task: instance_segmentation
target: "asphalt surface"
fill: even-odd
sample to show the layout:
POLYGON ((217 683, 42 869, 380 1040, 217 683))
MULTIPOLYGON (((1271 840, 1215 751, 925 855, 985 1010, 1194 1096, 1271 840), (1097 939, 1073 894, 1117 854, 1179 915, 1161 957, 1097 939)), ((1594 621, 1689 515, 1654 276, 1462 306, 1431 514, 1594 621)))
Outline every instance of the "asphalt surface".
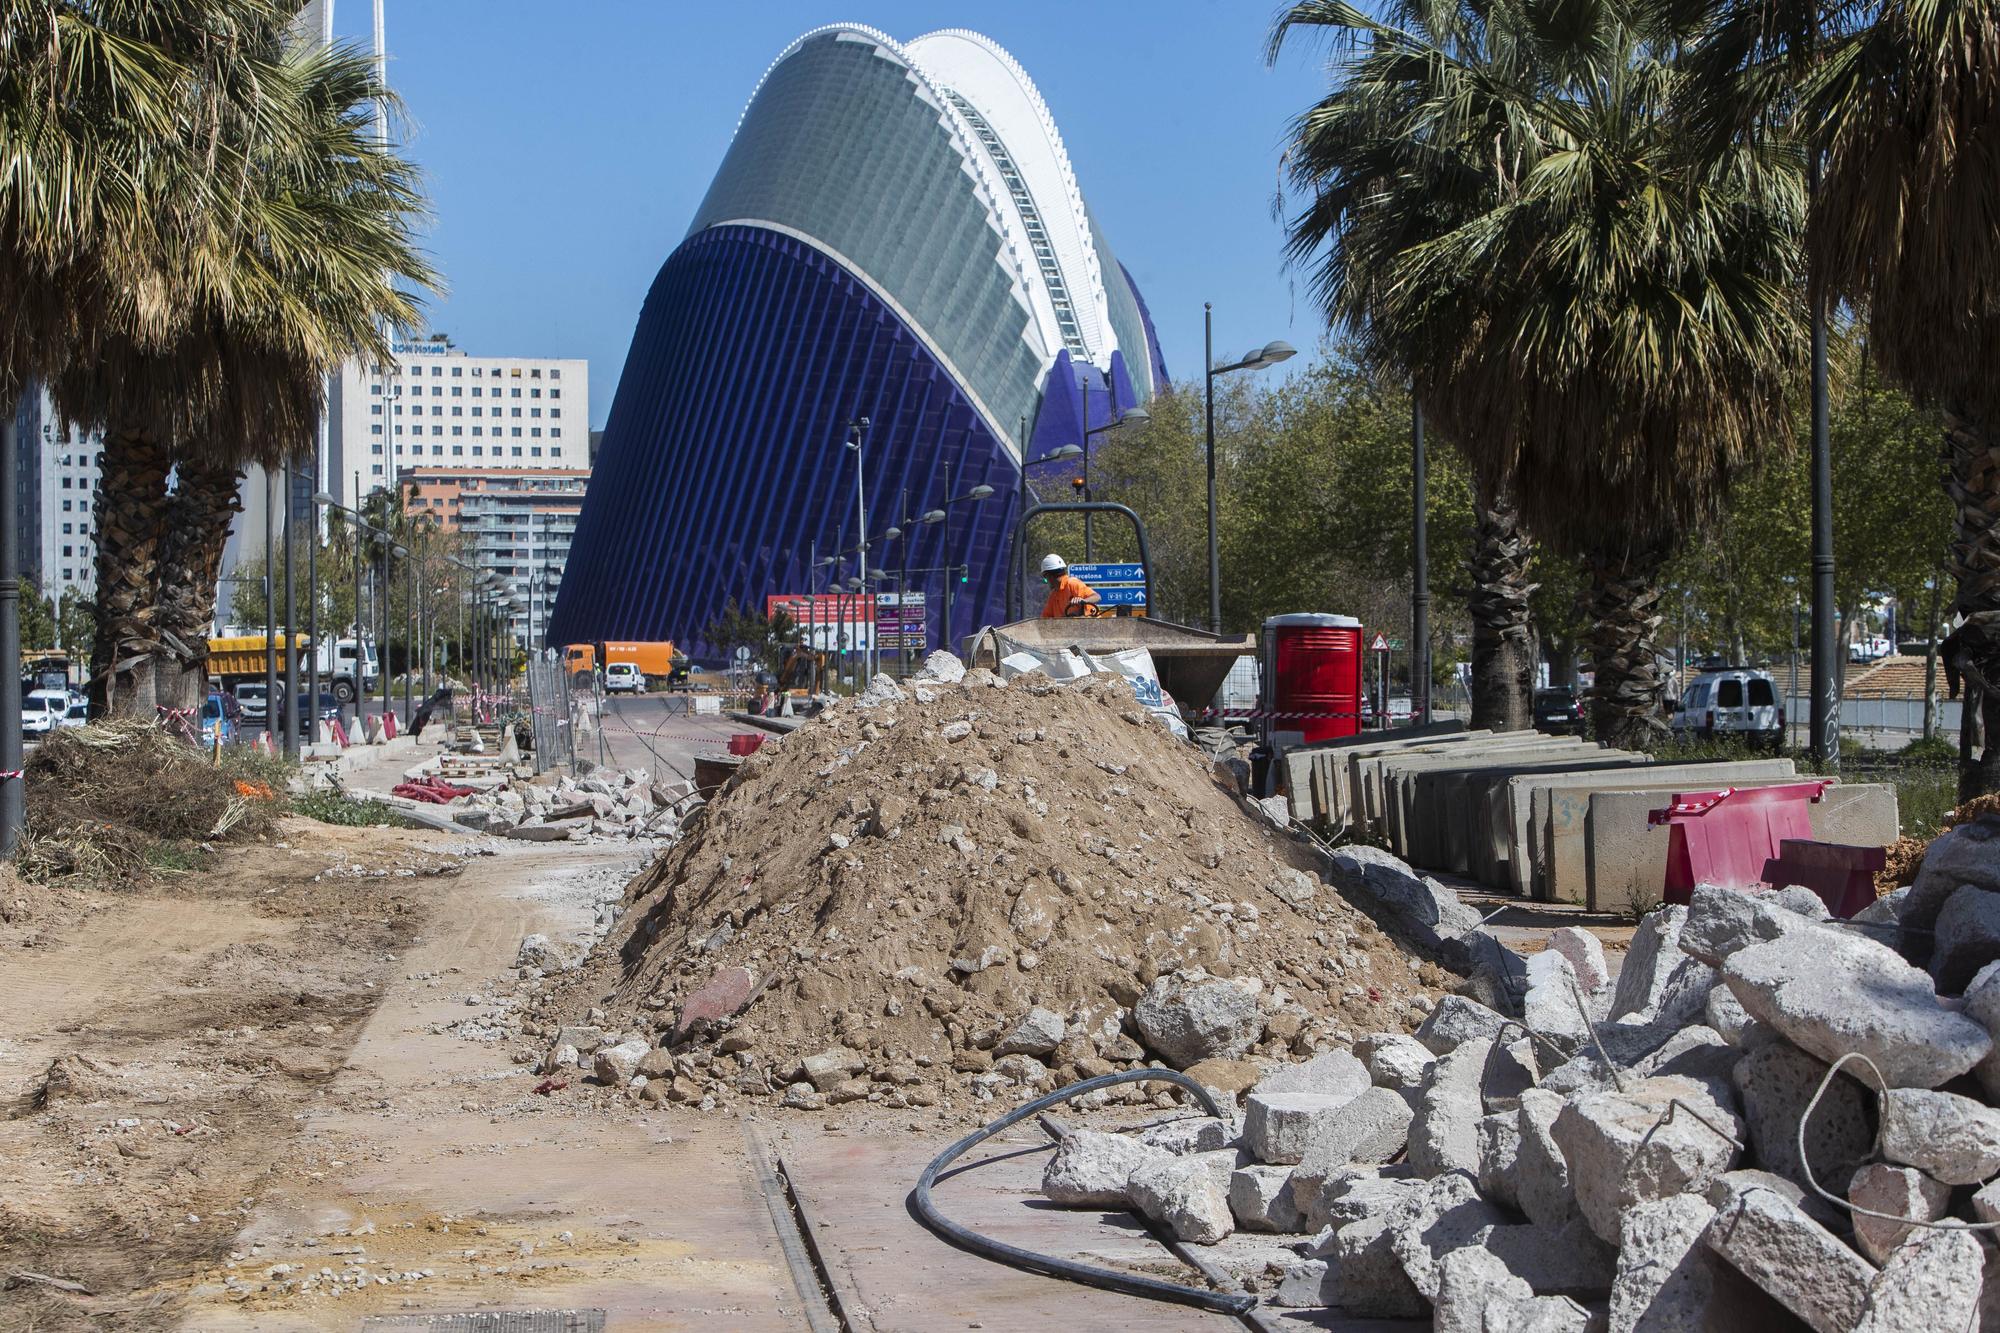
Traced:
POLYGON ((595 734, 579 733, 578 756, 622 769, 645 768, 655 776, 692 782, 695 755, 723 753, 730 736, 755 730, 726 717, 693 715, 691 697, 685 694, 669 694, 606 695, 601 728, 595 734))

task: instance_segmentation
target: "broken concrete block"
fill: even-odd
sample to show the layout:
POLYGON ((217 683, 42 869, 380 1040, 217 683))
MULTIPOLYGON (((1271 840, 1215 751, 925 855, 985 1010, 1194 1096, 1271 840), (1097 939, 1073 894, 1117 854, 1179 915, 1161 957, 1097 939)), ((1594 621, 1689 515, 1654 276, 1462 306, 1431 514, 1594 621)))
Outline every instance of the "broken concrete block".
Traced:
POLYGON ((630 1081, 640 1061, 652 1047, 643 1039, 634 1038, 597 1050, 593 1058, 592 1072, 601 1082, 613 1086, 622 1086, 630 1081))
POLYGON ((1467 1247, 1447 1252, 1438 1262, 1438 1281, 1433 1303, 1433 1333, 1482 1333, 1485 1309, 1494 1301, 1502 1298, 1531 1299, 1536 1295, 1530 1286, 1512 1274, 1496 1256, 1479 1247, 1467 1247))
POLYGON ((846 1047, 833 1047, 806 1057, 800 1062, 804 1079, 812 1084, 817 1092, 826 1093, 850 1077, 865 1071, 868 1061, 862 1053, 846 1047))
POLYGON ((1898 919, 1908 938, 1923 943, 1919 958, 1927 957, 1939 914, 1952 895, 1967 884, 1991 891, 2000 891, 2000 845, 1993 845, 2000 836, 2000 819, 1984 816, 1941 833, 1927 848, 1924 861, 1901 906, 1898 919))
POLYGON ((1704 1084, 1719 1104, 1728 1104, 1732 1099, 1731 1077, 1744 1055, 1714 1030, 1701 1024, 1682 1028, 1657 1049, 1633 1064, 1635 1072, 1644 1077, 1679 1075, 1704 1084))
POLYGON ((1065 1037, 1066 1025, 1062 1017, 1040 1006, 1034 1006, 1014 1028, 1005 1034, 993 1048, 995 1057, 1003 1057, 1010 1054, 1045 1055, 1054 1050, 1065 1037))
POLYGON ((1624 1213, 1637 1203, 1683 1193, 1699 1193, 1736 1162, 1745 1128, 1733 1113, 1715 1104, 1701 1084, 1676 1076, 1636 1081, 1627 1092, 1592 1093, 1564 1106, 1551 1133, 1562 1152, 1580 1210, 1600 1239, 1616 1244, 1624 1213))
POLYGON ((1577 927, 1565 927, 1552 932, 1546 943, 1547 950, 1559 953, 1567 959, 1586 994, 1595 994, 1608 984, 1610 975, 1601 941, 1590 931, 1577 927))
MULTIPOLYGON (((1782 1041, 1745 1055, 1734 1069, 1733 1081, 1740 1096, 1752 1151, 1765 1168, 1803 1187, 1808 1178, 1798 1155, 1799 1124, 1806 1108, 1829 1070, 1826 1064, 1782 1041)), ((1806 1139, 1812 1177, 1828 1190, 1838 1190, 1872 1154, 1874 1139, 1862 1087, 1844 1074, 1830 1084, 1813 1112, 1806 1139)))
POLYGON ((1773 1029, 1751 1017, 1727 986, 1719 983, 1710 989, 1704 1008, 1704 1018, 1707 1025, 1733 1046, 1745 1051, 1782 1039, 1773 1029))
POLYGON ((1573 1053, 1588 1040, 1593 1017, 1589 1010, 1587 995, 1576 978, 1573 969, 1566 956, 1552 950, 1545 950, 1528 958, 1526 965, 1528 987, 1522 1001, 1524 1021, 1530 1029, 1546 1038, 1567 1053, 1573 1053))
POLYGON ((1912 1226, 1866 1215, 1861 1209, 1921 1221, 1936 1221, 1944 1216, 1952 1192, 1947 1186, 1915 1169, 1876 1163, 1858 1169, 1847 1188, 1847 1198, 1854 1207, 1852 1218, 1856 1246, 1872 1262, 1881 1266, 1916 1228, 1912 1226))
POLYGON ((1738 1190, 1720 1204, 1706 1235, 1710 1249, 1819 1333, 1848 1333, 1862 1316, 1876 1270, 1837 1237, 1776 1192, 1754 1186, 1738 1190))
POLYGON ((1384 850, 1360 844, 1348 844, 1333 850, 1328 857, 1329 879, 1346 891, 1363 893, 1389 911, 1405 932, 1421 942, 1436 947, 1475 930, 1481 920, 1478 912, 1460 902, 1456 894, 1436 881, 1414 871, 1406 862, 1384 850))
POLYGON ((1449 1251, 1482 1243, 1488 1233, 1507 1222, 1506 1214, 1481 1199, 1471 1177, 1455 1171, 1436 1177, 1399 1222, 1391 1241, 1392 1249, 1414 1287, 1427 1299, 1434 1299, 1438 1289, 1438 1260, 1449 1251))
POLYGON ((1146 1163, 1133 1171, 1126 1184, 1131 1203, 1149 1218, 1170 1230, 1178 1239, 1203 1244, 1215 1244, 1233 1232, 1234 1224, 1225 1188, 1217 1182, 1214 1171, 1198 1156, 1172 1157, 1146 1163))
POLYGON ((1321 1174, 1345 1164, 1373 1165, 1388 1162, 1401 1152, 1408 1140, 1415 1113, 1401 1093, 1385 1088, 1370 1088, 1316 1123, 1300 1162, 1315 1166, 1321 1174))
POLYGON ((1414 1037, 1401 1034, 1377 1034, 1367 1058, 1367 1073, 1375 1086, 1413 1092, 1420 1087, 1426 1072, 1437 1058, 1433 1052, 1414 1037))
POLYGON ((1302 1162, 1313 1140, 1334 1128, 1351 1098, 1304 1093, 1252 1092, 1245 1101, 1243 1142, 1259 1162, 1292 1165, 1302 1162))
POLYGON ((1511 1110, 1518 1106, 1521 1093, 1536 1085, 1539 1073, 1534 1041, 1523 1035, 1494 1048, 1485 1063, 1481 1084, 1482 1105, 1487 1113, 1511 1110))
POLYGON ((1347 1313, 1385 1318, 1413 1318, 1425 1312, 1425 1299, 1411 1282, 1393 1247, 1400 1219, 1394 1212, 1362 1218, 1339 1228, 1325 1257, 1329 1260, 1334 1304, 1347 1313))
POLYGON ((1291 1182, 1294 1202, 1304 1224, 1315 1229, 1330 1226, 1337 1228, 1355 1220, 1390 1211, 1411 1200, 1426 1184, 1405 1167, 1375 1167, 1350 1165, 1316 1166, 1311 1158, 1292 1171, 1291 1182))
POLYGON ((2000 958, 2000 892, 1966 884, 1947 899, 1937 918, 1929 970, 1942 994, 1959 994, 1981 969, 2000 958))
POLYGON ((673 1034, 677 1041, 731 1019, 748 1006, 757 993, 757 980, 751 972, 741 967, 723 968, 682 1003, 673 1034))
POLYGON ((1518 1206, 1532 1222, 1546 1226, 1558 1226, 1577 1215, 1576 1203, 1564 1157, 1553 1136, 1553 1127, 1565 1104, 1562 1096, 1540 1089, 1523 1092, 1517 1112, 1517 1145, 1512 1193, 1518 1206))
POLYGON ((1131 1203, 1127 1184, 1132 1173, 1144 1165, 1165 1159, 1167 1154, 1125 1135, 1078 1129, 1063 1139, 1045 1165, 1041 1182, 1041 1194, 1059 1204, 1072 1207, 1125 1208, 1131 1203))
POLYGON ((1925 1235, 1904 1245, 1890 1256, 1870 1286, 1865 1309, 1853 1333, 1894 1333, 1905 1330, 1964 1330, 1972 1327, 1978 1307, 1986 1256, 1973 1236, 1962 1231, 1928 1230, 1925 1235))
POLYGON ((1831 915, 1824 900, 1810 888, 1802 885, 1790 885, 1776 890, 1769 895, 1768 901, 1769 905, 1792 913, 1810 922, 1825 922, 1831 915))
POLYGON ((1776 1029, 1797 1047, 1830 1062, 1851 1051, 1867 1055, 1891 1086, 1930 1088, 1968 1071, 1991 1051, 1994 1041, 1978 1023, 1940 1007, 1929 976, 1881 944, 1828 929, 1815 929, 1742 949, 1731 956, 1724 970, 1724 980, 1749 1014, 1776 1029))
POLYGON ((1205 1117, 1184 1117, 1149 1126, 1139 1132, 1138 1139, 1148 1146, 1172 1155, 1187 1155, 1221 1150, 1232 1146, 1237 1137, 1236 1127, 1228 1121, 1205 1117))
POLYGON ((1178 1160, 1197 1162, 1209 1171, 1218 1189, 1226 1199, 1233 1173, 1238 1169, 1257 1164, 1252 1156, 1246 1151, 1233 1148, 1190 1154, 1178 1160))
POLYGON ((1350 1100, 1368 1088, 1371 1082, 1368 1068, 1354 1055, 1342 1049, 1323 1052, 1304 1062, 1282 1066, 1260 1078, 1251 1091, 1255 1093, 1303 1093, 1350 1100))
POLYGON ((1233 1105, 1249 1092, 1264 1075, 1264 1067, 1249 1059, 1235 1060, 1211 1059, 1198 1062, 1182 1071, 1199 1084, 1217 1094, 1218 1101, 1227 1105, 1233 1105))
POLYGON ((1615 1251, 1595 1236, 1580 1216, 1558 1226, 1520 1225, 1497 1225, 1480 1243, 1505 1263, 1509 1270, 1526 1281, 1537 1294, 1574 1296, 1580 1299, 1600 1299, 1608 1293, 1615 1275, 1615 1251))
POLYGON ((1239 1228, 1245 1231, 1295 1233, 1304 1231, 1301 1216, 1294 1202, 1290 1185, 1291 1169, 1280 1166, 1253 1165, 1239 1168, 1232 1172, 1228 1189, 1229 1206, 1239 1228))
POLYGON ((1275 1292, 1269 1299, 1272 1305, 1289 1308, 1323 1307, 1329 1305, 1338 1295, 1338 1285, 1327 1259, 1305 1258, 1290 1264, 1285 1270, 1275 1292))
POLYGON ((1710 1185, 1706 1197, 1711 1206, 1719 1209, 1726 1206, 1738 1193, 1753 1189, 1767 1191, 1785 1200, 1828 1229, 1844 1229, 1847 1215, 1841 1208, 1815 1194, 1808 1194, 1802 1186, 1772 1172, 1754 1168, 1740 1168, 1724 1173, 1710 1185))
POLYGON ((1700 1333, 1717 1298, 1719 1260, 1702 1242, 1716 1210, 1694 1195, 1679 1195, 1636 1205, 1623 1216, 1609 1310, 1609 1333, 1700 1333))
POLYGON ((1514 1185, 1520 1146, 1520 1134, 1517 1111, 1507 1111, 1486 1115, 1476 1122, 1479 1159, 1477 1180, 1480 1193, 1505 1205, 1519 1207, 1514 1185))
POLYGON ((1982 969, 1964 991, 1962 1013, 1983 1027, 1993 1039, 1994 1047, 1976 1066, 1974 1072, 1984 1093, 1990 1101, 2000 1102, 2000 963, 1993 963, 1982 969))
POLYGON ((1266 1023, 1254 991, 1237 980, 1208 977, 1205 973, 1183 971, 1157 978, 1135 1005, 1134 1016, 1145 1043, 1178 1070, 1210 1058, 1240 1059, 1261 1037, 1266 1023))
POLYGON ((1683 952, 1718 968, 1741 949, 1774 940, 1795 932, 1814 928, 1814 922, 1776 905, 1769 892, 1736 890, 1703 884, 1693 887, 1687 921, 1678 943, 1683 952))
POLYGON ((1416 1115, 1410 1127, 1407 1159, 1420 1175, 1433 1176, 1454 1170, 1475 1176, 1479 1165, 1476 1122, 1484 1111, 1479 1087, 1484 1066, 1494 1044, 1489 1040, 1471 1040, 1458 1046, 1433 1065, 1421 1090, 1416 1115))
POLYGON ((1417 1028, 1415 1038, 1437 1056, 1447 1055, 1467 1041, 1496 1039, 1508 1022, 1499 1012, 1463 996, 1445 994, 1417 1028))
POLYGON ((1849 920, 1851 924, 1878 925, 1894 926, 1898 923, 1902 905, 1909 893, 1909 886, 1904 886, 1882 896, 1853 915, 1849 920))
POLYGON ((1667 905, 1649 912, 1642 918, 1627 951, 1607 1015, 1614 1019, 1627 1015, 1648 1013, 1657 1010, 1665 983, 1681 959, 1679 952, 1689 910, 1679 905, 1667 905))
POLYGON ((1589 1333, 1592 1323, 1589 1313, 1574 1301, 1560 1296, 1535 1297, 1530 1299, 1501 1295, 1490 1301, 1484 1316, 1483 1333, 1589 1333))
POLYGON ((1882 1155, 1891 1162, 1914 1167, 1948 1185, 1978 1185, 2000 1174, 2000 1111, 1966 1097, 1946 1092, 1899 1088, 1886 1092, 1880 1100, 1882 1155))

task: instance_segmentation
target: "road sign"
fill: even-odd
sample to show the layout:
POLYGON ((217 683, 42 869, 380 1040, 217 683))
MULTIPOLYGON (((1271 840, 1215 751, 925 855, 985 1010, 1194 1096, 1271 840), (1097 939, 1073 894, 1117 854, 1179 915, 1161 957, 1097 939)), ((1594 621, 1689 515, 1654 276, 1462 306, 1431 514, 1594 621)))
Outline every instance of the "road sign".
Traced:
POLYGON ((1370 651, 1387 653, 1391 647, 1384 635, 1378 633, 1370 646, 1370 651))
POLYGON ((746 645, 741 645, 736 648, 734 656, 736 661, 740 663, 746 663, 751 659, 752 653, 750 648, 746 645))
POLYGON ((1144 566, 1138 562, 1127 563, 1096 563, 1072 565, 1069 569, 1070 574, 1093 586, 1100 584, 1121 584, 1144 583, 1144 566))
POLYGON ((1121 606, 1142 607, 1146 605, 1143 587, 1130 586, 1124 587, 1113 586, 1096 588, 1099 595, 1099 605, 1113 607, 1121 606))

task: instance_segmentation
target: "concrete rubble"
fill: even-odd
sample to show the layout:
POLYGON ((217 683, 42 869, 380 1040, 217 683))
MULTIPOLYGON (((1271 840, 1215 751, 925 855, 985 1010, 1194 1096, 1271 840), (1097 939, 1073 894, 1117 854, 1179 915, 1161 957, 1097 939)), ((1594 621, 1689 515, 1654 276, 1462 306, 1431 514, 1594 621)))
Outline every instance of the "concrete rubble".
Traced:
MULTIPOLYGON (((690 782, 656 783, 647 770, 595 767, 575 778, 551 772, 530 778, 509 770, 486 776, 455 777, 445 772, 441 780, 474 791, 446 802, 437 808, 466 830, 530 841, 577 841, 673 837, 702 802, 690 782)), ((405 774, 413 783, 441 779, 434 761, 405 774)))
MULTIPOLYGON (((1542 1032, 1531 999, 1526 1025, 1464 995, 1443 996, 1411 1036, 1381 1032, 1355 1037, 1348 1062, 1333 1052, 1266 1070, 1203 1143, 1204 1155, 1234 1167, 1221 1179, 1192 1157, 1164 1167, 1138 1129, 1111 1136, 1133 1144, 1127 1192, 1181 1240, 1238 1228, 1285 1240, 1289 1256, 1241 1279, 1270 1305, 1331 1308, 1334 1320, 1430 1318, 1438 1330, 1605 1329, 1620 1333, 1808 1327, 1822 1333, 2000 1327, 2000 1310, 1976 1311, 1982 1292, 2000 1295, 2000 1247, 1950 1226, 2000 1220, 2000 1111, 1981 1098, 2000 1007, 2000 960, 1985 960, 1953 998, 1909 954, 1815 912, 1807 895, 1701 890, 1691 906, 1650 913, 1617 982, 1590 941, 1560 932, 1525 970, 1530 981, 1554 979, 1596 1013, 1542 1032), (1873 1060, 1831 1073, 1831 1062, 1852 1049, 1873 1060)), ((1091 1204, 1117 1195, 1116 1180, 1078 1198, 1075 1161, 1107 1162, 1104 1134, 1076 1132, 1052 1157, 1043 1193, 1091 1204)), ((1382 853, 1356 856, 1357 871, 1417 893, 1382 853)), ((2000 895, 2000 872, 1961 880, 2000 895)), ((1966 846, 1954 846, 1955 874, 1966 875, 1966 846)))

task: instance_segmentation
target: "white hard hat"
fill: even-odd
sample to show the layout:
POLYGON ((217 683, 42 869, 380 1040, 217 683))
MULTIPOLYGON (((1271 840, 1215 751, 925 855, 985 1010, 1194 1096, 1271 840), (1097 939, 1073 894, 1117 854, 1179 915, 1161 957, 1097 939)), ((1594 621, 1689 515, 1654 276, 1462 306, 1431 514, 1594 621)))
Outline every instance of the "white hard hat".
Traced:
POLYGON ((1045 574, 1050 572, 1064 570, 1068 567, 1065 560, 1059 554, 1051 553, 1045 556, 1041 564, 1041 572, 1045 574))

